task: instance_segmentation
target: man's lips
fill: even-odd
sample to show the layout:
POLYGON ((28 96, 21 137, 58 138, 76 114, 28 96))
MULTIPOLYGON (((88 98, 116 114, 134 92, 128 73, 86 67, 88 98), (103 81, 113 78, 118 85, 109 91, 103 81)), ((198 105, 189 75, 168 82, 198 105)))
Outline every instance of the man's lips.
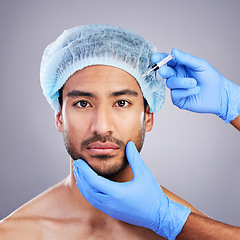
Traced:
POLYGON ((92 143, 87 146, 87 150, 91 152, 93 154, 112 154, 121 147, 118 146, 120 145, 113 144, 115 143, 107 142, 104 143, 100 142, 95 142, 93 143, 92 143))

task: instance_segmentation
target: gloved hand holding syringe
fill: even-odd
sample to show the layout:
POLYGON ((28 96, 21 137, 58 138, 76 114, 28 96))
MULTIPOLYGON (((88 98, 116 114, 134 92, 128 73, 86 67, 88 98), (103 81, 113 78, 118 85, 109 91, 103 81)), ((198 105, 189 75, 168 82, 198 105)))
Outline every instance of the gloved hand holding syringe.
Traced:
POLYGON ((156 64, 149 70, 142 75, 142 79, 143 78, 151 74, 153 72, 151 71, 156 71, 162 66, 165 64, 167 64, 170 60, 175 59, 174 55, 173 54, 169 54, 169 55, 156 64))
MULTIPOLYGON (((151 59, 159 71, 158 71, 162 78, 166 79, 166 85, 171 91, 171 96, 173 104, 180 108, 194 112, 201 113, 211 113, 216 115, 228 123, 235 119, 239 115, 240 107, 240 86, 228 80, 205 60, 180 51, 177 49, 173 49, 172 54, 165 57, 166 53, 155 53, 151 59), (175 61, 174 67, 170 64, 163 66, 165 64, 173 58, 174 55, 175 61), (164 56, 165 58, 161 60, 164 56)), ((147 72, 145 76, 151 73, 155 68, 155 67, 147 72)))

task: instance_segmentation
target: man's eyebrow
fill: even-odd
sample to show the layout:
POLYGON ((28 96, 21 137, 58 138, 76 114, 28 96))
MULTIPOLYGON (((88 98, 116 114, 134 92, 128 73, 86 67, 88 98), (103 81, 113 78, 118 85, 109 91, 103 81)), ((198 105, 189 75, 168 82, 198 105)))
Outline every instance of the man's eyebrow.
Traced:
POLYGON ((116 91, 111 93, 110 96, 116 96, 127 95, 136 96, 137 97, 138 96, 138 92, 128 89, 123 89, 125 90, 116 91))
POLYGON ((77 90, 73 90, 67 93, 67 97, 77 97, 81 96, 90 97, 96 97, 96 95, 90 92, 88 92, 77 90))

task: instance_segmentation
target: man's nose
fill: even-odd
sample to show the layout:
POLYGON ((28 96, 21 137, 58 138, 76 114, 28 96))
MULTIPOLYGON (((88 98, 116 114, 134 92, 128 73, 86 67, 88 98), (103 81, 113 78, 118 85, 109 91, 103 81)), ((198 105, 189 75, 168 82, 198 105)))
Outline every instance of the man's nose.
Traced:
POLYGON ((110 112, 107 107, 101 106, 103 107, 99 107, 95 110, 92 121, 91 130, 94 134, 104 135, 105 134, 112 134, 113 132, 113 127, 112 116, 110 112))

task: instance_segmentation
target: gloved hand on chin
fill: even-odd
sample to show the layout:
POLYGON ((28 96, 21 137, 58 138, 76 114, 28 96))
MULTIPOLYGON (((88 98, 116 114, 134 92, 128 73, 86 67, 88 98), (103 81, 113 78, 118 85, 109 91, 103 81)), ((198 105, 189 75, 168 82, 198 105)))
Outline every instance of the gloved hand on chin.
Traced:
POLYGON ((155 179, 151 172, 144 163, 133 142, 129 142, 126 147, 126 155, 133 173, 133 178, 131 181, 122 183, 113 182, 98 175, 90 168, 86 162, 82 160, 78 160, 73 163, 74 167, 74 174, 77 181, 77 185, 84 198, 96 208, 107 214, 111 217, 131 224, 151 229, 159 235, 169 239, 175 239, 180 232, 190 213, 190 209, 183 206, 168 199, 155 179))
MULTIPOLYGON (((191 111, 201 113, 211 113, 215 114, 228 123, 235 119, 239 115, 240 107, 240 87, 227 79, 219 72, 209 64, 206 60, 198 58, 186 53, 180 51, 174 48, 171 53, 175 56, 175 60, 171 60, 167 65, 160 67, 159 74, 164 78, 166 78, 166 85, 171 91, 171 96, 173 104, 177 106, 181 109, 185 109, 191 111)), ((164 53, 157 53, 152 56, 152 62, 157 63, 162 59, 168 55, 164 53)))

